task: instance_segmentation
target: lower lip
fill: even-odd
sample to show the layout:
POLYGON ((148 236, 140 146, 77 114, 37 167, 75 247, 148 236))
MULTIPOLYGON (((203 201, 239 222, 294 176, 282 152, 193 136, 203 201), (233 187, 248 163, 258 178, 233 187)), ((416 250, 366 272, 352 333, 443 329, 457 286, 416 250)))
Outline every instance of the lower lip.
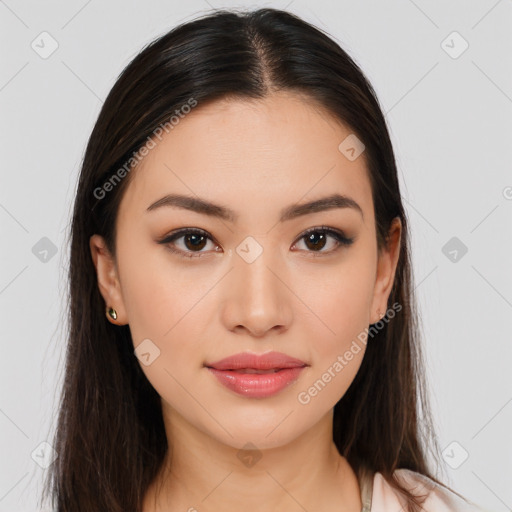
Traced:
POLYGON ((275 395, 293 382, 298 379, 300 373, 305 368, 304 366, 278 370, 278 372, 261 374, 249 373, 241 373, 231 370, 219 370, 208 367, 208 370, 215 375, 218 380, 229 389, 243 396, 253 398, 263 398, 275 395))

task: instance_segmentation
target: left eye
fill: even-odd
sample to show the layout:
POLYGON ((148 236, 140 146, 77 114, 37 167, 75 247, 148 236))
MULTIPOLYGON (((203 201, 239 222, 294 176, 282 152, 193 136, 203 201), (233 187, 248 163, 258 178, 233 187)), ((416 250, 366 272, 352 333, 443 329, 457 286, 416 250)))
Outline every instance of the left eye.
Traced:
MULTIPOLYGON (((218 247, 214 242, 207 232, 194 228, 188 228, 177 232, 166 237, 158 243, 166 245, 173 252, 181 256, 189 258, 202 256, 206 251, 202 251, 210 240, 214 246, 215 251, 218 247), (178 248, 177 241, 182 239, 182 248, 178 248)), ((319 228, 313 228, 301 235, 292 247, 296 247, 299 243, 303 241, 306 247, 306 252, 317 253, 330 253, 335 251, 342 246, 348 246, 352 244, 355 239, 345 237, 342 233, 330 228, 324 227, 319 228), (328 244, 329 239, 331 239, 331 248, 327 250, 323 250, 328 244)))
POLYGON ((300 236, 299 241, 303 241, 307 248, 307 252, 319 253, 329 253, 335 251, 341 246, 348 246, 352 244, 354 239, 345 237, 342 233, 327 227, 323 227, 321 228, 313 228, 309 230, 304 234, 300 236), (334 248, 323 250, 326 246, 329 238, 334 239, 334 248))

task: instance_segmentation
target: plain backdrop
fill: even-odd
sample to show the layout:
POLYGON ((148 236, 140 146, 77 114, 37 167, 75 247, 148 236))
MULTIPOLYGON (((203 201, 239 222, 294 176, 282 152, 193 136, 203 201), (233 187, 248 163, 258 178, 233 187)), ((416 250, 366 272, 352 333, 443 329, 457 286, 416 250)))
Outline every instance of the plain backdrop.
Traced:
POLYGON ((1 235, 0 302, 1 312, 0 409, 0 511, 35 511, 44 471, 37 459, 50 451, 46 443, 55 423, 55 407, 61 385, 67 316, 64 304, 68 253, 66 234, 78 173, 85 146, 103 101, 119 73, 144 45, 176 25, 214 8, 270 6, 289 10, 326 31, 356 60, 373 84, 385 112, 397 157, 402 192, 411 226, 414 269, 433 406, 449 485, 487 509, 501 512, 512 509, 512 338, 509 330, 512 318, 512 57, 512 4, 511 0, 453 1, 394 0, 390 1, 291 0, 262 3, 207 1, 29 1, 0 0, 0 124, 1 158, 0 215, 1 235))

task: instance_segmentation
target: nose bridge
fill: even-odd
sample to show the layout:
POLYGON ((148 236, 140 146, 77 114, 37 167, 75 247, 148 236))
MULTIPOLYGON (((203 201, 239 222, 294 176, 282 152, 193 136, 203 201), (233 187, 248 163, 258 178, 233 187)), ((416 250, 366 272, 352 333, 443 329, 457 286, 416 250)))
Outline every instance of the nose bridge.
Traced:
POLYGON ((263 247, 263 242, 257 242, 253 239, 245 239, 237 248, 233 256, 234 269, 231 273, 231 281, 228 289, 226 322, 233 328, 243 326, 253 333, 260 335, 276 326, 287 326, 289 322, 291 313, 289 302, 290 298, 285 286, 281 280, 286 281, 285 276, 279 277, 284 271, 284 265, 279 260, 279 255, 273 253, 270 248, 263 247))
POLYGON ((280 293, 280 289, 283 285, 275 275, 282 267, 279 263, 276 251, 269 247, 261 236, 258 241, 253 237, 248 237, 236 248, 235 267, 235 271, 236 277, 242 285, 239 291, 246 295, 245 300, 249 300, 257 304, 263 301, 275 301, 280 293))

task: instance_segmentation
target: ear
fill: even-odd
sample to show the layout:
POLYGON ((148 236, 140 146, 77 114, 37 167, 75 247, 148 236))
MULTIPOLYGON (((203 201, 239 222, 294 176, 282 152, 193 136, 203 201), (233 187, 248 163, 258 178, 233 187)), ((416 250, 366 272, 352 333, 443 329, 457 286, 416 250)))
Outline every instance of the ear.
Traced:
POLYGON ((117 319, 113 320, 107 313, 106 315, 110 322, 120 326, 128 323, 119 279, 116 264, 113 257, 108 250, 104 239, 99 235, 95 234, 90 237, 90 248, 92 257, 96 270, 99 290, 105 301, 105 308, 110 307, 114 308, 117 313, 117 319))
POLYGON ((396 269, 399 257, 400 249, 402 227, 401 222, 399 217, 395 217, 392 222, 388 235, 387 246, 380 251, 379 255, 376 280, 374 289, 371 313, 370 312, 371 323, 376 323, 381 319, 381 315, 386 312, 388 299, 393 286, 396 269))

